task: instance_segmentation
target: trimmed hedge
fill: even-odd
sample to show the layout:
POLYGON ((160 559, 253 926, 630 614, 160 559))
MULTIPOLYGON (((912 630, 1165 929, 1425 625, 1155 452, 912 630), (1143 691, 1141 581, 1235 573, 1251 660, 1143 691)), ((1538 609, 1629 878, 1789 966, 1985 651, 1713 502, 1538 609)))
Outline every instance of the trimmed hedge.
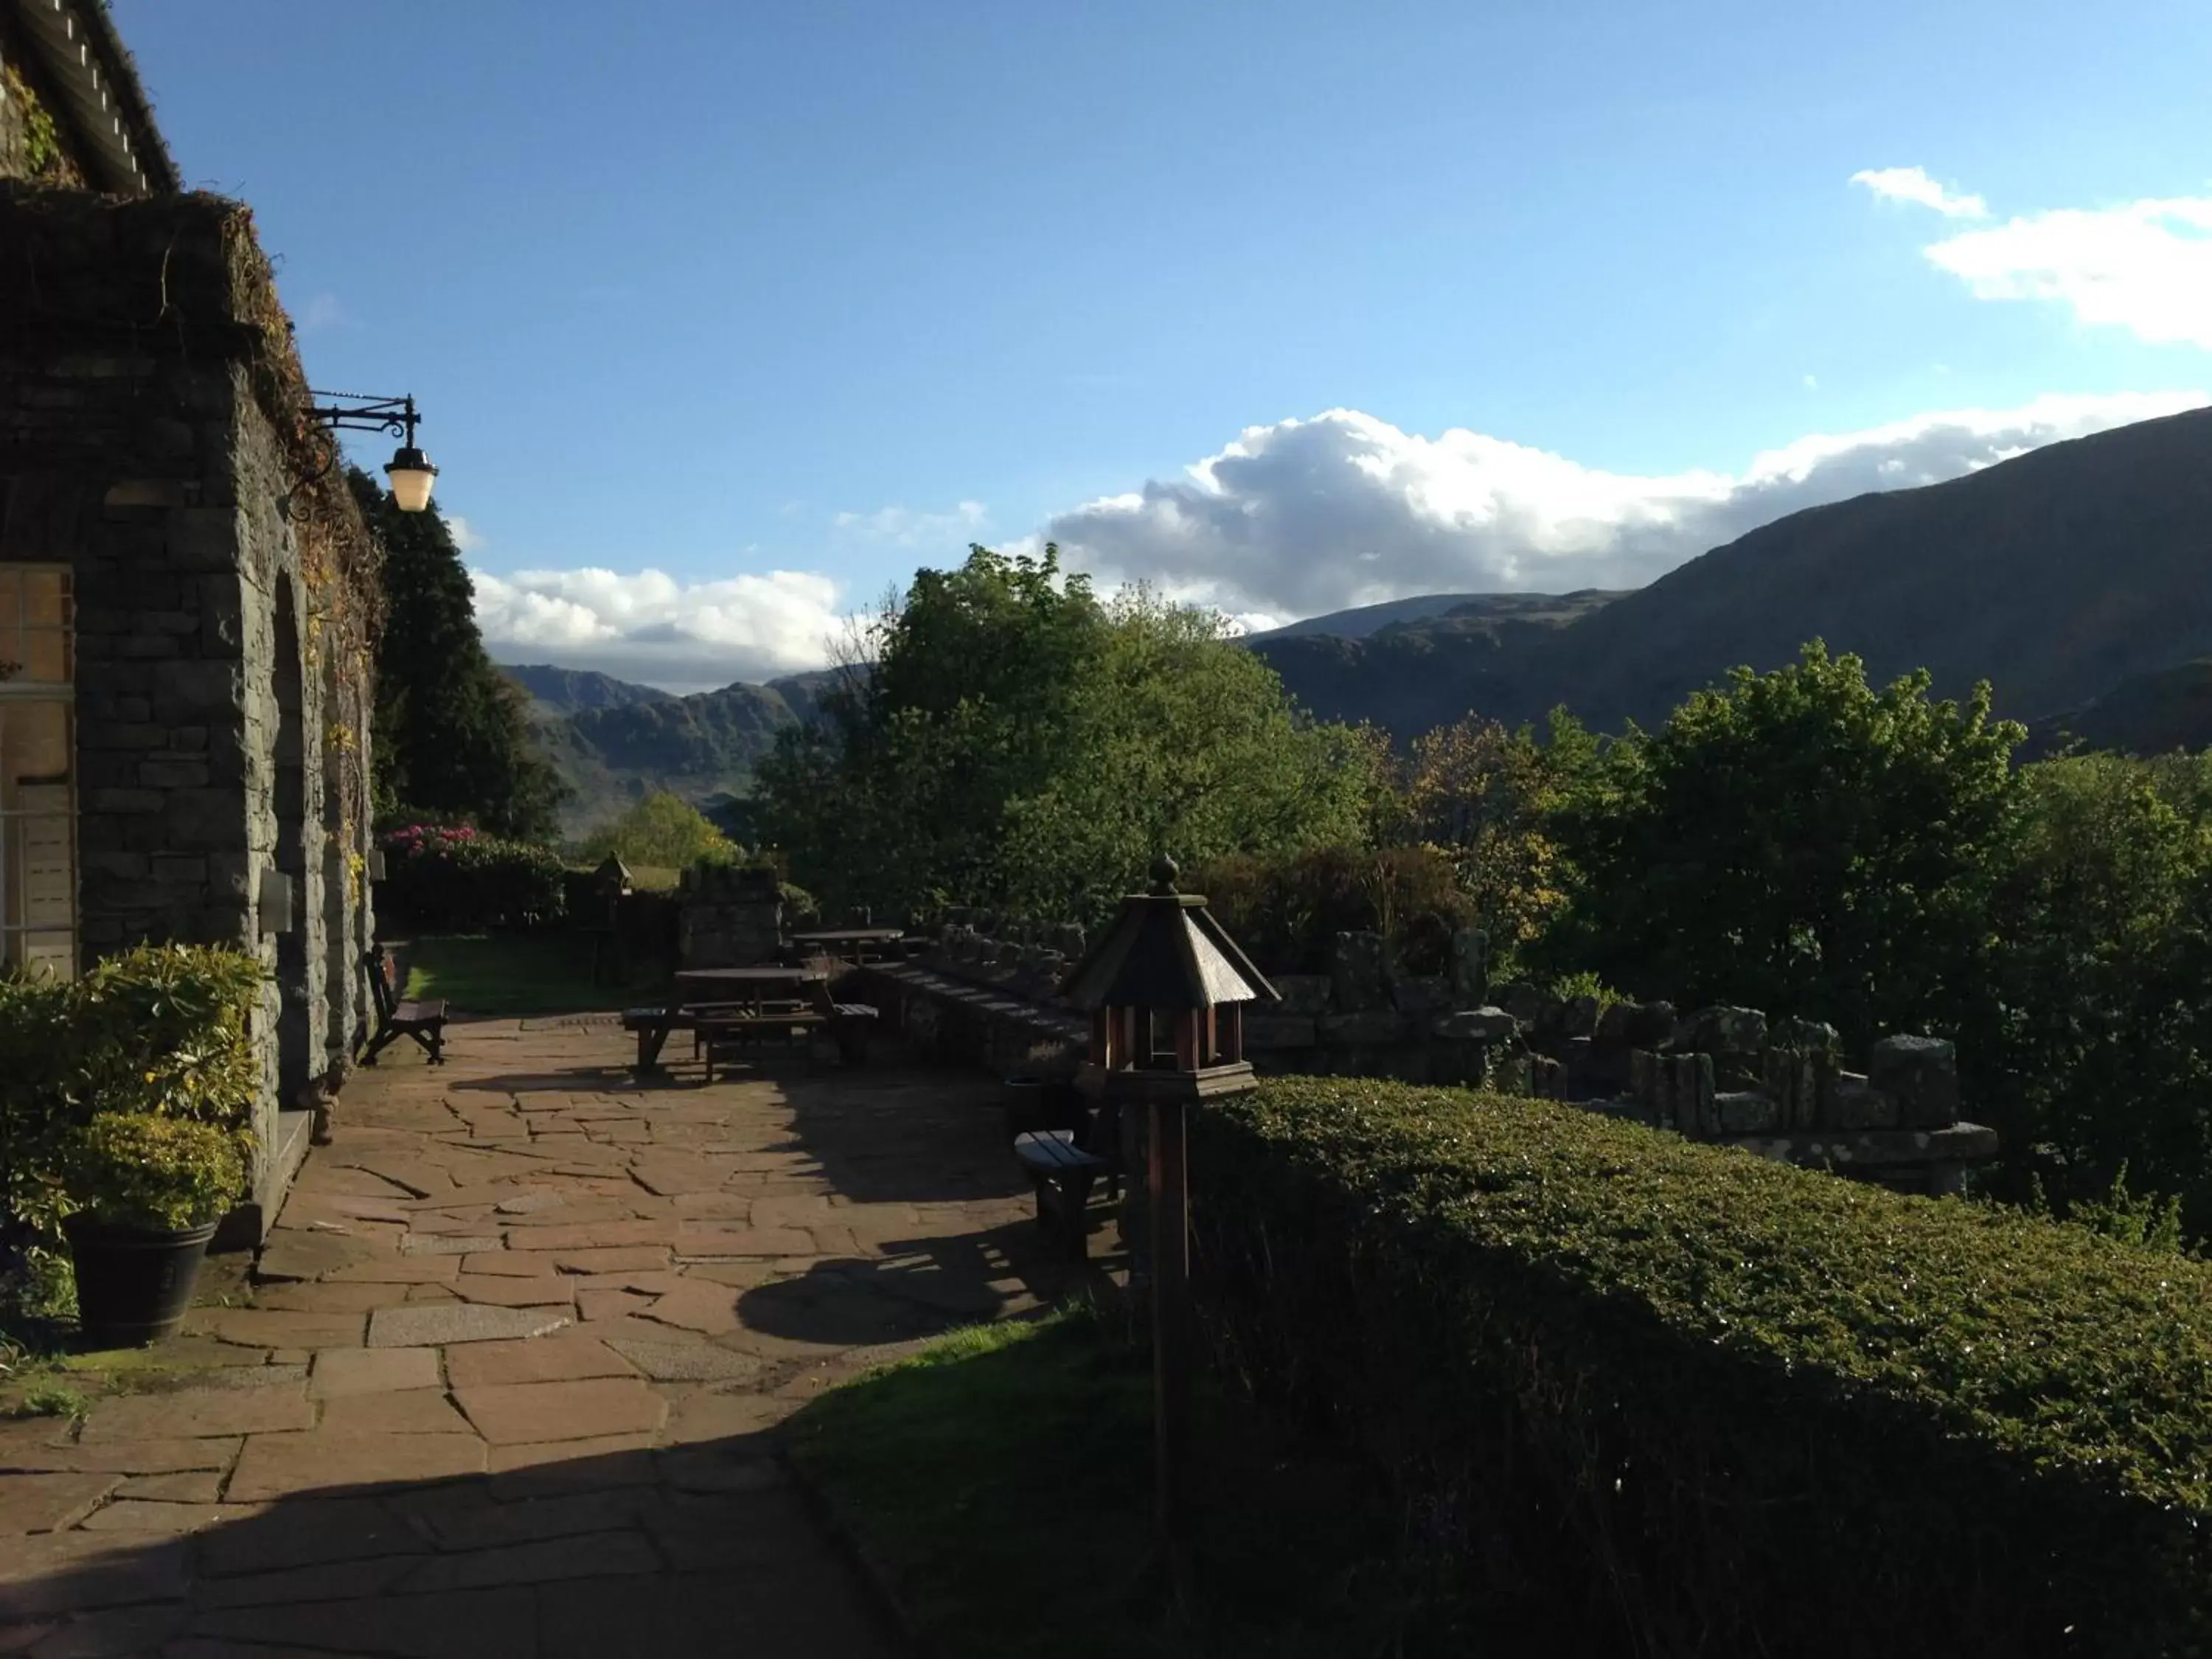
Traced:
POLYGON ((1965 1201, 1908 1198, 1545 1102, 1356 1080, 1286 1079, 1197 1117, 1193 1131, 1196 1262, 1224 1358, 1262 1401, 1331 1420, 1377 1457, 1406 1503, 1410 1528, 1470 1607, 1514 1599, 1545 1619, 1560 1651, 1847 1655, 2196 1654, 2212 1624, 2212 1266, 1965 1201))
POLYGON ((379 910, 427 933, 470 933, 495 929, 520 929, 559 923, 567 914, 566 865, 551 848, 483 835, 468 826, 412 825, 389 832, 380 839, 386 855, 386 878, 376 893, 379 910))

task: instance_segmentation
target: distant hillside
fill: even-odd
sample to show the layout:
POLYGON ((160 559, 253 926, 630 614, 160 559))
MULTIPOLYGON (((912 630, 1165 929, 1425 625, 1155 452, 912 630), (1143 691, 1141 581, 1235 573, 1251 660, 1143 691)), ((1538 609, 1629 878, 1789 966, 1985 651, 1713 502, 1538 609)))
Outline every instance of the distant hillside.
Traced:
POLYGON ((2130 678, 2085 706, 2052 716, 2033 730, 2027 752, 2047 755, 2077 739, 2084 748, 2148 756, 2180 750, 2197 751, 2212 746, 2212 658, 2198 658, 2166 669, 2130 678))
POLYGON ((625 682, 596 672, 574 670, 547 665, 503 665, 501 672, 524 689, 545 711, 562 717, 585 710, 671 701, 674 695, 652 687, 625 682))
POLYGON ((1431 595, 1407 598, 1311 617, 1247 636, 1251 643, 1316 634, 1349 639, 1364 638, 1390 623, 1416 622, 1446 612, 1457 605, 1493 596, 1469 593, 1431 595))
POLYGON ((1863 656, 1878 682, 1925 665, 1942 696, 1963 696, 1978 678, 1992 682, 1998 711, 2037 724, 2060 710, 2082 709, 2127 680, 2212 653, 2212 410, 2197 410, 2049 446, 1942 484, 1867 495, 1790 515, 1691 562, 1645 588, 1595 603, 1563 625, 1542 626, 1529 617, 1435 617, 1384 629, 1363 640, 1280 636, 1255 643, 1303 702, 1329 718, 1374 718, 1403 738, 1474 711, 1517 723, 1563 702, 1601 729, 1660 720, 1689 692, 1717 681, 1737 663, 1765 671, 1787 664, 1810 637, 1863 656))
MULTIPOLYGON (((1437 596, 1451 603, 1423 617, 1384 622, 1360 636, 1285 630, 1253 637, 1247 642, 1275 668, 1297 701, 1322 720, 1374 723, 1405 739, 1476 711, 1492 716, 1506 711, 1517 721, 1530 696, 1525 665, 1550 637, 1622 597, 1615 592, 1582 590, 1566 595, 1511 594, 1437 596)), ((1379 606, 1363 612, 1339 613, 1364 623, 1379 606)))
POLYGON ((572 794, 562 811, 564 831, 580 835, 649 792, 666 789, 702 806, 724 811, 750 791, 751 769, 785 726, 819 719, 817 700, 834 681, 836 671, 817 671, 759 684, 736 683, 717 690, 683 696, 599 673, 539 665, 505 666, 502 671, 529 693, 532 723, 542 750, 558 769, 572 794))

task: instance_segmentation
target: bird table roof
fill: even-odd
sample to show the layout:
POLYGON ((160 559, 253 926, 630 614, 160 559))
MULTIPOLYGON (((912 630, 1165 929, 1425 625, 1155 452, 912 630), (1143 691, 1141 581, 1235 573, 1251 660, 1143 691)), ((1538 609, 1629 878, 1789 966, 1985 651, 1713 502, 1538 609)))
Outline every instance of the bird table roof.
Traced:
POLYGON ((1064 979, 1061 993, 1076 1006, 1087 1011, 1106 1006, 1194 1008, 1255 1000, 1280 1000, 1278 994, 1207 910, 1203 896, 1175 891, 1173 862, 1164 860, 1154 866, 1155 889, 1150 893, 1128 896, 1108 932, 1064 979))

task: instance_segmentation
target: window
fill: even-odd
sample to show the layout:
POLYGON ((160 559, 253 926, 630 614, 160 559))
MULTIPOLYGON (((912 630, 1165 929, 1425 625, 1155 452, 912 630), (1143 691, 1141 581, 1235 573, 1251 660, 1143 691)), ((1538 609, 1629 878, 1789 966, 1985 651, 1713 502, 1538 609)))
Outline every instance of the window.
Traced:
POLYGON ((75 845, 72 599, 69 572, 48 568, 0 565, 0 969, 73 975, 76 954, 76 891, 75 845))

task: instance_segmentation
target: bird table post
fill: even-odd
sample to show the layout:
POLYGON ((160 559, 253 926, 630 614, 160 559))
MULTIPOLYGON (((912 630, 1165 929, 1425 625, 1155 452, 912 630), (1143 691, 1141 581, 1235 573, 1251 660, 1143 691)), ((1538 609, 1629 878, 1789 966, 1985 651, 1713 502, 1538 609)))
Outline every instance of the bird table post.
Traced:
POLYGON ((1152 890, 1125 898, 1115 922, 1066 977, 1062 989, 1071 1004, 1092 1014, 1092 1044, 1082 1079, 1086 1090, 1124 1112, 1145 1111, 1155 1407, 1157 1559, 1178 1600, 1184 1584, 1186 1555, 1183 1491, 1188 1450, 1192 1382, 1188 1238, 1188 1121, 1191 1109, 1248 1091, 1255 1079, 1243 1053, 1242 1005, 1280 998, 1212 916, 1202 896, 1177 892, 1174 860, 1163 856, 1152 866, 1152 890))

